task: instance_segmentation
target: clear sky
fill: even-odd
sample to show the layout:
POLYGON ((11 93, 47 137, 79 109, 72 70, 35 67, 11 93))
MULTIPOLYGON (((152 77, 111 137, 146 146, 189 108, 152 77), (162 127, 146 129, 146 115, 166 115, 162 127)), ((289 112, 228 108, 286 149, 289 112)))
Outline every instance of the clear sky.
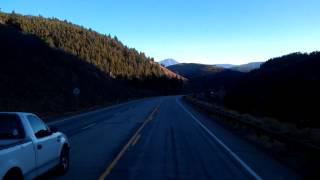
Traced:
POLYGON ((13 10, 17 13, 32 15, 41 15, 45 17, 55 17, 91 28, 101 33, 115 35, 125 44, 135 48, 158 60, 173 58, 182 62, 193 62, 213 64, 220 63, 230 63, 239 64, 254 61, 264 61, 272 57, 278 56, 297 51, 310 52, 320 49, 320 0, 314 0, 112 0, 7 0, 1 0, 0 5, 1 11, 9 12, 13 10))

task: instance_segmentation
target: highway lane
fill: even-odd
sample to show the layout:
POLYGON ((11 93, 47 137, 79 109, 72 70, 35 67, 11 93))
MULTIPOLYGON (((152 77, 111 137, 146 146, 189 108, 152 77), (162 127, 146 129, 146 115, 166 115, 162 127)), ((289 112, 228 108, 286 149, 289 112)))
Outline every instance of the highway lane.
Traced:
POLYGON ((145 98, 147 99, 138 100, 107 108, 98 110, 64 119, 61 119, 56 122, 49 124, 57 127, 59 131, 61 131, 68 135, 71 145, 71 153, 70 168, 67 174, 61 177, 57 177, 51 172, 44 175, 39 179, 97 179, 112 160, 121 147, 131 135, 142 123, 155 106, 159 104, 162 98, 145 98))
POLYGON ((193 109, 181 102, 179 97, 166 97, 162 101, 157 115, 147 124, 142 132, 138 141, 134 145, 129 148, 127 152, 117 164, 106 179, 133 179, 146 180, 151 179, 155 180, 159 179, 195 179, 199 180, 204 179, 299 179, 298 175, 293 172, 252 145, 233 134, 225 130, 220 125, 216 124, 195 112, 193 109))
POLYGON ((45 178, 58 179, 108 179, 140 179, 144 180, 155 179, 268 179, 299 179, 299 176, 251 144, 195 111, 190 107, 182 102, 180 96, 170 96, 144 99, 109 108, 84 115, 77 116, 67 120, 56 123, 60 130, 71 136, 71 165, 70 170, 65 176, 59 177, 51 175, 45 176, 45 178))

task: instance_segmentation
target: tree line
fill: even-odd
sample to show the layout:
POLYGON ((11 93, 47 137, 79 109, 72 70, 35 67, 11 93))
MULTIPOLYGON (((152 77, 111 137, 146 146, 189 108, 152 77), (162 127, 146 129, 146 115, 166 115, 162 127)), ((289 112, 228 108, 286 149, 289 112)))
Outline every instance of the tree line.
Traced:
POLYGON ((275 117, 277 119, 297 124, 301 126, 320 127, 320 122, 318 116, 318 105, 320 101, 320 73, 319 69, 320 65, 320 52, 314 52, 310 53, 294 53, 280 57, 274 58, 261 65, 260 69, 254 70, 245 75, 241 80, 236 83, 237 85, 227 90, 225 101, 226 105, 243 113, 250 113, 259 116, 275 117))
POLYGON ((14 12, 10 14, 4 13, 0 13, 0 22, 1 22, 17 29, 23 32, 35 35, 48 43, 50 47, 61 49, 67 52, 77 56, 91 64, 95 65, 97 67, 102 71, 114 78, 119 77, 128 79, 139 78, 139 79, 151 76, 157 77, 166 76, 160 68, 159 64, 155 63, 149 63, 154 61, 154 59, 146 56, 144 53, 128 47, 122 44, 117 37, 112 37, 109 35, 103 35, 96 32, 91 29, 87 29, 81 26, 73 24, 67 21, 61 21, 56 18, 44 18, 40 16, 22 16, 14 12))
POLYGON ((0 13, 0 47, 1 51, 0 60, 0 111, 22 111, 33 112, 45 116, 49 116, 100 105, 104 105, 135 98, 150 96, 179 93, 183 84, 182 80, 174 76, 168 76, 153 59, 138 51, 127 47, 118 40, 108 35, 102 35, 92 30, 53 18, 47 19, 42 17, 24 16, 14 13, 8 14, 0 13), (81 90, 79 97, 75 97, 72 92, 75 87, 81 90))

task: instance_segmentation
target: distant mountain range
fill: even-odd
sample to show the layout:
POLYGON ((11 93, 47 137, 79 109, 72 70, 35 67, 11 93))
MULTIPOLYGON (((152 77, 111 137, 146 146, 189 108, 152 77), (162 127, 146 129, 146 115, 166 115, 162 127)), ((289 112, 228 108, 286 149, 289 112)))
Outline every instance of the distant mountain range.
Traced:
POLYGON ((182 63, 174 65, 167 67, 167 68, 176 73, 188 79, 189 79, 190 87, 193 91, 201 91, 209 89, 214 90, 218 90, 222 88, 231 86, 233 84, 238 81, 243 77, 245 73, 237 71, 216 66, 217 65, 211 65, 191 63, 182 63))
POLYGON ((158 62, 165 67, 167 67, 173 65, 180 63, 179 62, 173 59, 172 59, 168 58, 170 59, 165 59, 161 61, 158 62))
POLYGON ((242 72, 249 72, 255 69, 261 68, 259 67, 265 62, 252 62, 250 63, 241 65, 237 65, 230 68, 230 69, 242 72))
POLYGON ((170 70, 180 75, 189 79, 193 79, 197 77, 205 76, 213 74, 215 74, 224 70, 224 68, 218 67, 218 66, 202 64, 192 63, 180 63, 178 64, 173 65, 166 67, 170 70))
POLYGON ((263 62, 253 62, 249 63, 240 65, 228 64, 216 64, 216 66, 223 68, 229 69, 242 72, 249 72, 255 69, 256 69, 260 68, 261 64, 265 63, 263 62))
POLYGON ((173 65, 167 66, 167 68, 176 73, 189 79, 194 79, 192 78, 215 74, 226 70, 229 70, 241 72, 249 72, 260 67, 263 62, 254 62, 250 63, 241 65, 225 64, 208 65, 208 64, 188 63, 178 63, 173 65))
POLYGON ((228 68, 232 68, 238 65, 230 64, 214 64, 217 66, 223 68, 230 69, 228 68))
MULTIPOLYGON (((201 91, 209 89, 214 90, 218 90, 222 88, 226 88, 230 87, 234 85, 247 73, 255 69, 259 68, 262 62, 255 62, 241 65, 225 64, 221 64, 213 65, 193 63, 179 63, 172 65, 166 67, 175 73, 180 75, 188 79, 190 87, 194 91, 201 91)), ((172 62, 172 59, 161 61, 165 63, 169 62, 172 62)), ((174 62, 178 61, 173 60, 174 62)))
MULTIPOLYGON (((196 68, 200 68, 202 66, 213 66, 226 69, 229 69, 242 72, 249 72, 252 70, 257 69, 264 63, 262 62, 252 62, 245 64, 238 65, 230 64, 217 64, 211 65, 207 64, 189 63, 180 63, 176 60, 171 58, 168 58, 158 62, 165 67, 173 66, 174 65, 181 64, 184 66, 188 66, 189 69, 192 66, 196 68), (198 64, 199 66, 196 65, 198 64)), ((203 73, 202 71, 201 73, 203 73)))

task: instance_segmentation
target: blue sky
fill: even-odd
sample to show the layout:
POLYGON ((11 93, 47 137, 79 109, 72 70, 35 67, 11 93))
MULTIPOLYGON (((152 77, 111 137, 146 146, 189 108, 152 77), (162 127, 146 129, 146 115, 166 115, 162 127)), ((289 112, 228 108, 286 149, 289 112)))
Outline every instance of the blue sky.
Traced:
POLYGON ((1 0, 0 5, 1 11, 9 12, 13 10, 18 13, 33 15, 41 15, 45 17, 55 17, 91 28, 101 33, 115 35, 125 44, 135 48, 158 60, 173 58, 183 62, 194 62, 211 64, 222 63, 229 63, 240 64, 252 61, 264 61, 270 58, 297 51, 306 52, 320 50, 320 0, 314 0, 116 0, 112 1, 106 0, 56 0, 52 1, 42 0, 1 0))

